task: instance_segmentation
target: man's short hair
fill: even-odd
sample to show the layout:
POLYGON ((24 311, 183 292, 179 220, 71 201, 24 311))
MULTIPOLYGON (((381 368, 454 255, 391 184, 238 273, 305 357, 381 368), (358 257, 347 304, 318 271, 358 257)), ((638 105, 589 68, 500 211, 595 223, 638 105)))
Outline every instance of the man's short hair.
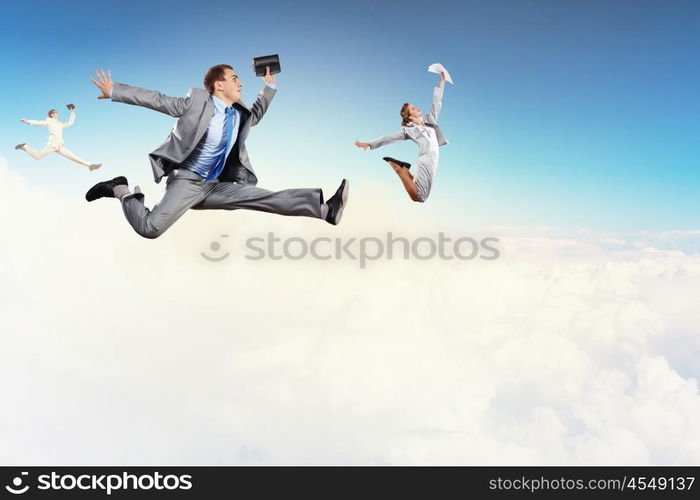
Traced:
POLYGON ((57 114, 57 110, 55 109, 50 109, 48 112, 48 114, 49 118, 52 114, 52 113, 56 112, 57 114))
POLYGON ((209 93, 212 94, 214 93, 214 86, 215 82, 224 80, 225 69, 233 70, 232 66, 225 64, 220 64, 209 68, 207 72, 204 77, 204 86, 209 93))

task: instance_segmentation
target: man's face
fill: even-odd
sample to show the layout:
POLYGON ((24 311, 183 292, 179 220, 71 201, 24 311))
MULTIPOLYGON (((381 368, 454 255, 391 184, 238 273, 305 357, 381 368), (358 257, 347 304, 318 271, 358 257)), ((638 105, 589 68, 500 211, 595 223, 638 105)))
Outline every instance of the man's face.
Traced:
POLYGON ((242 85, 237 75, 233 70, 226 68, 224 71, 224 80, 216 82, 217 89, 221 91, 226 98, 232 102, 236 102, 240 101, 242 85))
POLYGON ((59 116, 57 111, 54 111, 50 113, 49 117, 52 118, 56 118, 57 120, 58 116, 59 116))

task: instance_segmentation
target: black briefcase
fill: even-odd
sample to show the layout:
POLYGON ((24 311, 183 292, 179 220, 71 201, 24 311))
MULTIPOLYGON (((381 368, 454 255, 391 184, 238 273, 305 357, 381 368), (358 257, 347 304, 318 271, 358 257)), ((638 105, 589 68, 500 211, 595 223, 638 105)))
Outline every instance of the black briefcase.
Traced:
POLYGON ((276 74, 281 72, 281 68, 278 54, 259 57, 253 59, 253 63, 254 69, 256 76, 264 76, 266 73, 266 67, 270 67, 270 74, 276 74))

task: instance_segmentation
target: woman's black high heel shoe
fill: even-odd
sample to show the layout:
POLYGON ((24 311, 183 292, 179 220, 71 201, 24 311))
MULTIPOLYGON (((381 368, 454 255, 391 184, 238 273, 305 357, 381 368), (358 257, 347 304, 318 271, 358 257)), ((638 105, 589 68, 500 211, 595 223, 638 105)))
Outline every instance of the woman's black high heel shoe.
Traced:
POLYGON ((383 161, 384 160, 388 162, 392 162, 398 165, 403 168, 410 168, 411 164, 406 162, 401 161, 390 157, 383 157, 383 161))

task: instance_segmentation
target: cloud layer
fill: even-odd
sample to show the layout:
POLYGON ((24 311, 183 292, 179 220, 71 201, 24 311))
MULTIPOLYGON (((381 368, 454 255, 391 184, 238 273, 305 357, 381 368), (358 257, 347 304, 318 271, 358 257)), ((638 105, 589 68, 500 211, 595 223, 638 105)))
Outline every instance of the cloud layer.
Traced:
MULTIPOLYGON (((413 206, 385 196, 382 185, 356 185, 343 225, 334 228, 318 221, 242 212, 190 212, 160 240, 141 240, 127 225, 115 200, 87 202, 30 186, 0 160, 0 220, 5 242, 0 248, 0 391, 0 464, 692 464, 700 462, 699 331, 700 256, 687 249, 693 234, 597 235, 582 231, 564 235, 547 228, 478 228, 430 218, 429 206, 413 206), (245 259, 245 239, 272 231, 284 237, 379 235, 388 231, 408 237, 437 234, 437 227, 450 227, 454 236, 499 236, 501 256, 497 261, 381 260, 361 271, 355 261, 253 261, 245 259), (216 239, 232 256, 218 265, 200 257, 216 239), (660 245, 681 238, 686 246, 660 245)), ((160 187, 145 186, 148 204, 158 199, 160 187)))

